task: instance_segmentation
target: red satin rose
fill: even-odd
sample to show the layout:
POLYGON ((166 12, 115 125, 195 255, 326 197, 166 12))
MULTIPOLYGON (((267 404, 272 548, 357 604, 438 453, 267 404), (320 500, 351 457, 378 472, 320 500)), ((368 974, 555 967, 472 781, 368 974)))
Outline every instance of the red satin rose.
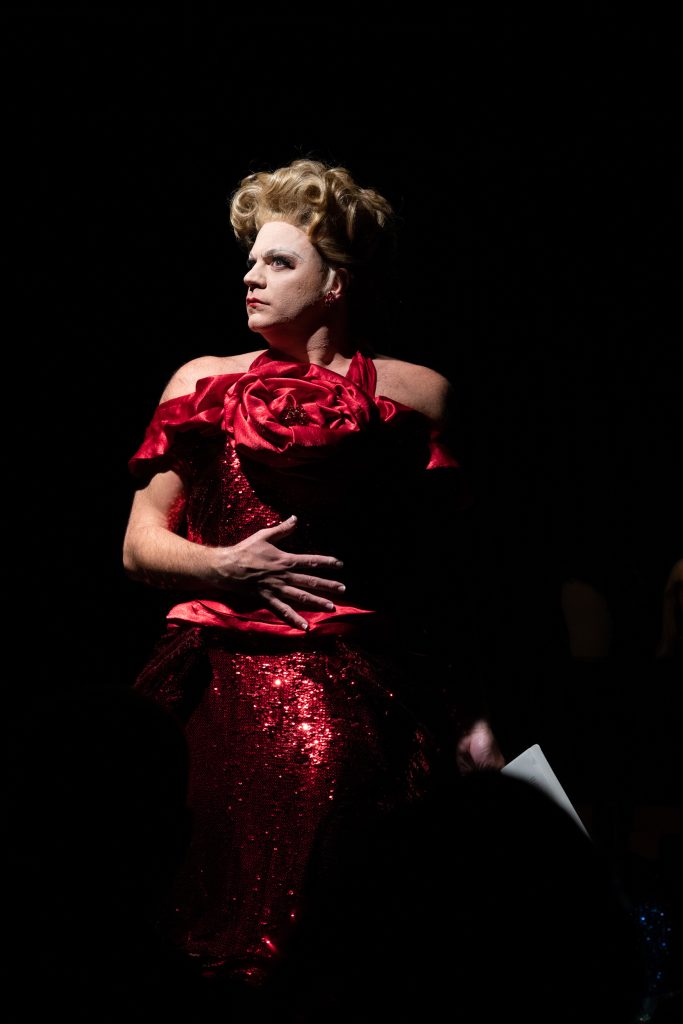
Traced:
POLYGON ((274 453, 291 466, 325 455, 325 449, 341 441, 346 435, 367 429, 369 424, 380 419, 378 407, 368 394, 349 381, 316 366, 279 362, 262 368, 260 372, 248 371, 235 380, 226 391, 224 406, 224 429, 232 438, 237 451, 253 459, 270 461, 274 453))

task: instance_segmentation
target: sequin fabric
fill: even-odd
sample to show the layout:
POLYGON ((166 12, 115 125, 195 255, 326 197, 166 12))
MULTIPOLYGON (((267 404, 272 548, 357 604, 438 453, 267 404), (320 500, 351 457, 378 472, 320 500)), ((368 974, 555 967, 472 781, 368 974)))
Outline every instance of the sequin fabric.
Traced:
MULTIPOLYGON (((216 632, 203 646, 204 678, 194 690, 194 707, 186 703, 183 709, 191 755, 190 803, 195 821, 190 855, 178 878, 173 932, 178 943, 209 966, 220 966, 259 979, 267 962, 281 951, 295 922, 306 866, 315 845, 322 858, 346 820, 363 806, 385 807, 420 795, 429 781, 432 760, 438 755, 431 735, 397 694, 385 688, 386 675, 373 656, 338 637, 318 641, 313 649, 286 640, 261 642, 259 654, 229 637, 216 632)), ((174 707, 172 670, 167 684, 156 695, 174 707)))
MULTIPOLYGON (((279 636, 263 633, 263 611, 232 598, 221 628, 207 625, 198 612, 202 600, 188 601, 171 611, 168 630, 137 680, 137 687, 172 709, 185 723, 190 752, 193 831, 189 855, 178 874, 171 928, 177 943, 208 967, 225 968, 257 980, 283 947, 296 922, 301 889, 311 854, 334 848, 335 836, 361 807, 381 807, 418 796, 428 785, 440 760, 441 742, 431 724, 444 717, 430 686, 408 654, 405 631, 392 628, 392 610, 403 593, 398 584, 396 545, 407 547, 408 512, 430 455, 423 421, 393 416, 390 430, 371 409, 374 392, 355 386, 368 410, 362 429, 352 429, 349 444, 336 442, 323 451, 283 460, 251 460, 210 404, 196 399, 192 408, 161 410, 174 420, 161 443, 156 425, 141 452, 155 470, 173 467, 184 477, 187 501, 175 518, 176 528, 198 543, 231 544, 296 512, 300 523, 287 547, 342 557, 351 612, 333 618, 328 630, 279 636)), ((277 426, 308 431, 316 411, 310 403, 305 410, 288 395, 278 415, 277 426)), ((344 378, 327 373, 322 382, 335 388, 334 416, 344 399, 344 378)), ((220 392, 211 381, 206 390, 212 396, 220 392)))

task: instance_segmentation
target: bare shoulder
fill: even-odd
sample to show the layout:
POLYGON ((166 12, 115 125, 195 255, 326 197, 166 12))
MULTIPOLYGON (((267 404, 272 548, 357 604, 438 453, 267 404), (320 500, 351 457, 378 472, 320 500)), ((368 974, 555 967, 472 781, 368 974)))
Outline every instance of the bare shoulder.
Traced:
POLYGON ((248 369, 261 350, 256 350, 251 352, 228 356, 201 356, 189 361, 178 368, 167 383, 160 400, 162 402, 171 399, 190 394, 195 391, 197 382, 203 378, 225 374, 243 372, 248 369))
POLYGON ((429 367, 386 356, 378 355, 373 359, 377 372, 377 393, 421 412, 436 423, 444 423, 447 418, 453 395, 453 389, 450 381, 443 374, 429 367))

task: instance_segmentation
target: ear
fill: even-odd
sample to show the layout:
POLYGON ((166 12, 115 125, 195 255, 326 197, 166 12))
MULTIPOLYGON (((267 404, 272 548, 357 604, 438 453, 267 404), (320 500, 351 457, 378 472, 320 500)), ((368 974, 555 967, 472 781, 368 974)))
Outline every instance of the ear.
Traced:
POLYGON ((332 273, 326 290, 333 295, 336 300, 345 295, 348 287, 349 279, 349 271, 345 268, 339 268, 330 272, 332 273))

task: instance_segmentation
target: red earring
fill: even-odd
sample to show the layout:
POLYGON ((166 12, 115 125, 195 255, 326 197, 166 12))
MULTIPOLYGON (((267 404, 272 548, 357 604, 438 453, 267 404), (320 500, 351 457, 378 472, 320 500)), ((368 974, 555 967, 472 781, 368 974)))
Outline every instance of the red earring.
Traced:
POLYGON ((324 295, 324 301, 326 306, 332 306, 336 301, 336 295, 330 291, 324 295))

